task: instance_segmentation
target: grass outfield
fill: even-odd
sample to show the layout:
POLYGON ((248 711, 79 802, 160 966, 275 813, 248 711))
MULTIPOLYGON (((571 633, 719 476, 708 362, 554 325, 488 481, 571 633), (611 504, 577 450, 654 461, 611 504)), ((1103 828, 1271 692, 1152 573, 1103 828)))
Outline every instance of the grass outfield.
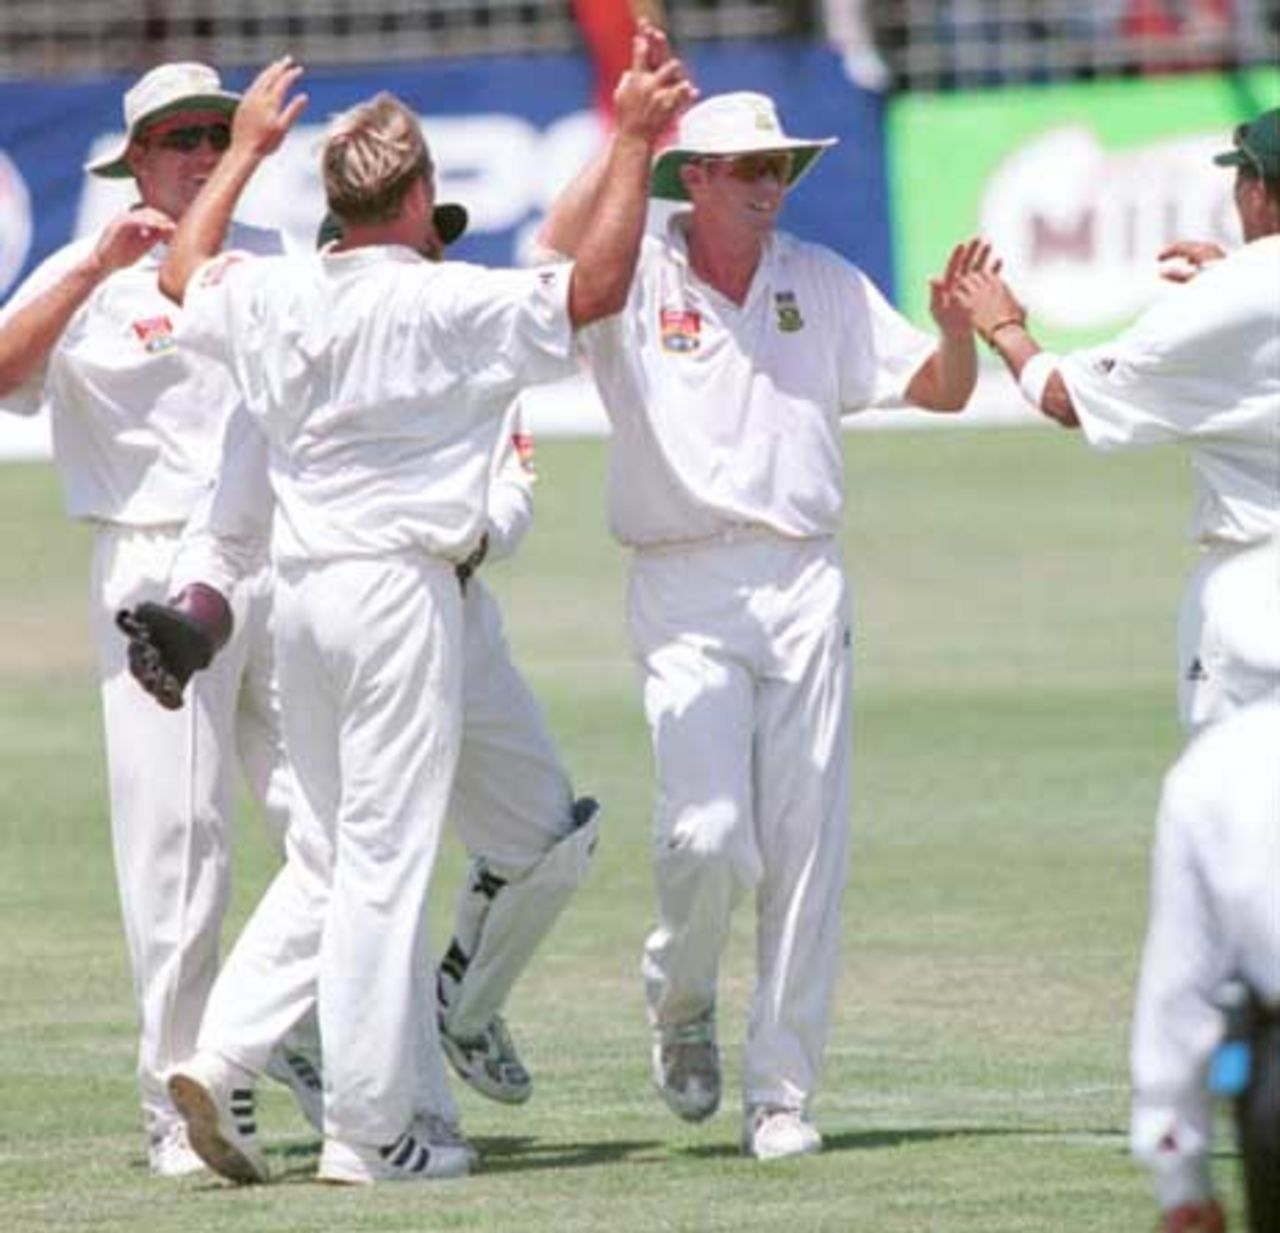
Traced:
MULTIPOLYGON (((509 1017, 536 1079, 532 1104, 509 1111, 462 1092, 465 1126, 485 1157, 482 1173, 463 1182, 350 1192, 310 1184, 319 1146, 281 1093, 266 1090, 262 1122, 280 1185, 236 1191, 207 1180, 155 1182, 146 1175, 132 1079, 134 1032, 109 853, 100 738, 84 616, 88 533, 65 522, 50 470, 26 464, 0 468, 2 643, 0 647, 0 1230, 200 1231, 518 1230, 522 1233, 785 1230, 789 1233, 1137 1233, 1154 1225, 1145 1178, 1125 1154, 1127 1020, 1145 912, 1147 847, 1160 776, 1178 748, 1171 679, 1175 605, 1192 556, 1183 538, 1191 482, 1175 450, 1104 459, 1050 429, 849 435, 847 546, 857 601, 856 839, 842 976, 825 1080, 814 1111, 829 1148, 821 1157, 765 1166, 738 1157, 738 1058, 750 972, 751 918, 744 906, 725 975, 721 1020, 728 1064, 723 1112, 696 1129, 672 1119, 650 1089, 637 955, 652 916, 647 844, 650 760, 622 628, 624 558, 603 531, 604 446, 595 442, 542 444, 539 524, 520 559, 492 570, 518 650, 580 783, 606 803, 605 834, 592 875, 517 993, 509 1017)), ((237 856, 237 922, 270 874, 272 857, 250 818, 237 856)), ((432 914, 438 936, 462 863, 450 846, 432 914)), ((1235 1159, 1224 1147, 1217 1169, 1239 1228, 1235 1159)))

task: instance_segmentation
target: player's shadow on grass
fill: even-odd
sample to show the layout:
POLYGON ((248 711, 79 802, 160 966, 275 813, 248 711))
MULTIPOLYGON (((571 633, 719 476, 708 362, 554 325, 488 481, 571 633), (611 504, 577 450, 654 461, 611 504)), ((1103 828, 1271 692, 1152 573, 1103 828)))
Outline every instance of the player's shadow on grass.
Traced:
MULTIPOLYGON (((895 1128, 827 1133, 823 1135, 823 1154, 853 1151, 864 1151, 967 1138, 1020 1136, 1036 1132, 1014 1127, 982 1127, 959 1126, 941 1128, 895 1128)), ((720 1141, 712 1144, 688 1146, 676 1150, 682 1155, 709 1159, 741 1156, 741 1151, 737 1142, 720 1141)))
MULTIPOLYGON (((610 1140, 588 1143, 568 1143, 525 1136, 485 1136, 471 1139, 481 1156, 480 1175, 490 1175, 552 1169, 583 1168, 610 1164, 640 1155, 661 1152, 665 1144, 658 1140, 610 1140)), ((314 1139, 272 1144, 266 1151, 273 1182, 291 1184, 313 1182, 319 1161, 320 1140, 314 1139)), ((211 1179, 209 1186, 216 1188, 226 1184, 211 1179)))
POLYGON ((527 1136, 483 1136, 472 1140, 481 1157, 480 1174, 516 1173, 537 1170, 583 1168, 610 1164, 655 1152, 663 1147, 659 1140, 604 1140, 587 1143, 570 1143, 554 1140, 542 1140, 527 1136))

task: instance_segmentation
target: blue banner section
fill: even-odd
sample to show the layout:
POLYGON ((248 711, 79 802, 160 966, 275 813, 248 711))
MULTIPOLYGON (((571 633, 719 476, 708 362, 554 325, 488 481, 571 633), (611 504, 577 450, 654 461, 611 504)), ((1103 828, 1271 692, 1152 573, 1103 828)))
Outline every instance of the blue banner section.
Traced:
MULTIPOLYGON (((329 117, 384 88, 421 112, 438 169, 438 197, 467 204, 473 225, 455 255, 487 264, 511 264, 527 259, 531 237, 553 196, 599 147, 602 132, 592 106, 591 69, 585 55, 543 54, 427 61, 418 66, 310 71, 304 82, 311 104, 283 149, 265 166, 246 197, 244 218, 283 229, 296 244, 311 244, 324 208, 317 153, 329 117)), ((687 51, 693 74, 704 95, 748 88, 774 96, 787 131, 802 137, 837 136, 841 142, 822 159, 785 207, 784 227, 805 238, 826 243, 859 265, 892 295, 881 99, 850 84, 836 55, 811 43, 773 40, 698 46, 687 51)), ((86 80, 0 82, 0 301, 44 257, 76 235, 88 233, 130 203, 129 182, 105 182, 82 172, 83 163, 118 140, 122 128, 121 99, 133 76, 86 80)), ((226 73, 227 85, 242 89, 251 73, 226 73)))

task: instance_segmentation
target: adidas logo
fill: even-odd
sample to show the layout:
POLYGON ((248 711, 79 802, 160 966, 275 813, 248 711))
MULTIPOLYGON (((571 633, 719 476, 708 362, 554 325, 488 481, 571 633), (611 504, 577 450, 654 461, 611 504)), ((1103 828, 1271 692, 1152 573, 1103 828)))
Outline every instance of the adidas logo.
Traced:
POLYGON ((1198 655, 1193 660, 1187 670, 1185 679, 1189 682, 1198 682, 1208 680, 1209 675, 1198 655))

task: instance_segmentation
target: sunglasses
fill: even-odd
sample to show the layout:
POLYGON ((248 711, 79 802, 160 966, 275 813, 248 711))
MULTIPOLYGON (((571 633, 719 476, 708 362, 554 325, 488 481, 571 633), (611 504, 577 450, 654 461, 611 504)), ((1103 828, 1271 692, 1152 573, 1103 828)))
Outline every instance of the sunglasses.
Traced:
POLYGON ((189 153, 198 149, 206 139, 213 150, 219 153, 225 152, 229 147, 231 139, 230 126, 224 122, 205 125, 194 125, 178 127, 154 136, 151 140, 161 148, 185 153, 189 153))
POLYGON ((780 152, 731 156, 715 156, 699 160, 707 165, 717 165, 725 167, 732 178, 749 183, 753 183, 764 178, 775 178, 785 185, 790 181, 793 163, 792 154, 780 152))

